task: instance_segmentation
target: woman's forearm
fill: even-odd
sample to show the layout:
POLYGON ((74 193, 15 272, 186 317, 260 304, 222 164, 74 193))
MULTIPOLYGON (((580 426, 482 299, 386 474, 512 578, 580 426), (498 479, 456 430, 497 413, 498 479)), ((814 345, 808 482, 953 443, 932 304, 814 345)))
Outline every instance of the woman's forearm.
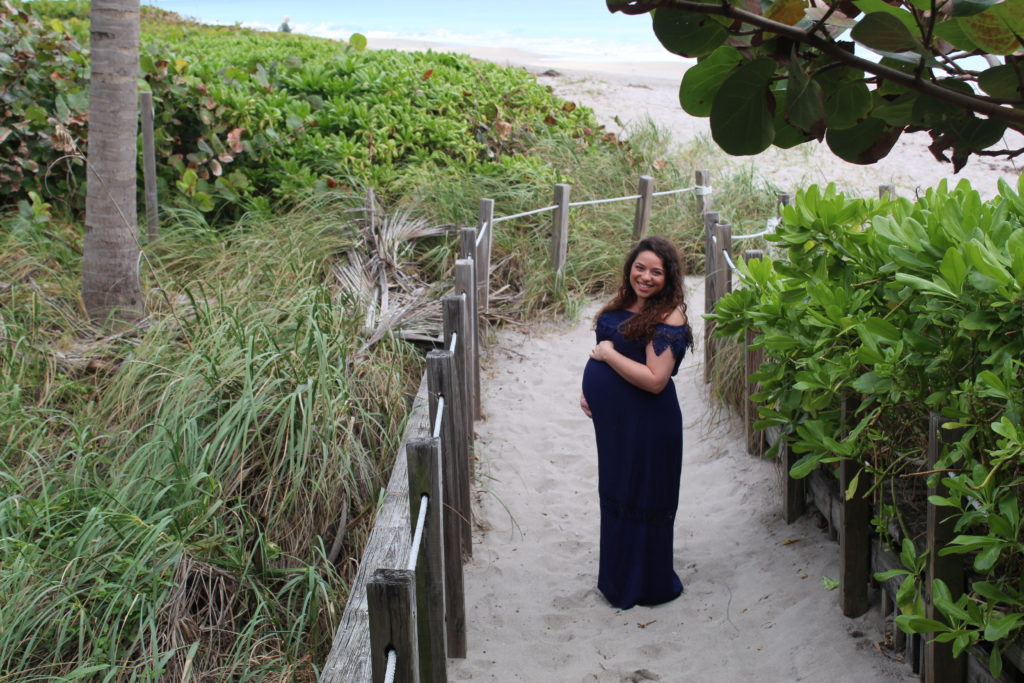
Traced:
POLYGON ((666 386, 670 375, 655 372, 648 365, 633 360, 614 350, 610 350, 606 355, 605 361, 611 366, 613 370, 629 383, 645 391, 655 394, 660 393, 666 386))

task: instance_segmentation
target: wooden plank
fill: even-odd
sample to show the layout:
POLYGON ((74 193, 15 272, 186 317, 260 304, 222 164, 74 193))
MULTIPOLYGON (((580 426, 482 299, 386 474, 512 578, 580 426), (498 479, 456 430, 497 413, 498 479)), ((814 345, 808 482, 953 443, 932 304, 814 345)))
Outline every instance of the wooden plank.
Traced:
MULTIPOLYGON (((465 602, 461 536, 463 527, 459 512, 459 494, 452 445, 453 437, 450 418, 446 420, 442 416, 441 425, 442 487, 443 504, 447 513, 443 518, 444 530, 445 606, 448 653, 449 657, 464 658, 467 650, 466 639, 465 602)), ((427 354, 428 388, 431 424, 435 426, 441 400, 451 380, 452 352, 436 350, 427 354)))
MULTIPOLYGON (((926 617, 933 619, 941 618, 931 599, 932 587, 934 580, 941 580, 947 585, 954 601, 963 594, 965 581, 963 558, 959 555, 942 556, 938 552, 947 545, 956 534, 954 527, 955 520, 942 520, 947 515, 928 502, 927 507, 926 545, 929 559, 925 589, 925 601, 926 617)), ((964 657, 953 658, 952 643, 940 643, 929 637, 924 648, 923 674, 925 683, 963 683, 966 673, 964 657)), ((932 411, 929 416, 927 451, 927 469, 934 470, 940 455, 940 430, 941 418, 938 412, 932 411)), ((940 476, 937 486, 929 487, 928 495, 948 496, 949 492, 940 476)))
POLYGON ((819 469, 812 472, 805 480, 811 496, 812 501, 827 523, 830 538, 837 540, 841 517, 838 485, 834 479, 819 469))
POLYGON ((444 611, 444 540, 442 526, 444 510, 442 506, 440 440, 435 438, 411 440, 407 445, 409 481, 410 531, 414 536, 422 502, 425 495, 427 508, 420 546, 415 569, 417 624, 420 680, 441 683, 447 682, 447 656, 444 611))
POLYGON ((559 277, 563 272, 567 254, 567 248, 570 193, 570 184, 556 184, 554 188, 554 203, 557 207, 554 212, 552 224, 551 258, 552 268, 559 277))
POLYGON ((646 236, 648 231, 655 181, 651 176, 643 175, 639 177, 638 193, 640 196, 637 202, 634 223, 634 239, 639 240, 646 236))
POLYGON ((408 484, 406 440, 430 436, 426 375, 424 374, 415 398, 402 443, 396 456, 387 489, 365 549, 326 662, 319 680, 323 683, 349 683, 353 681, 366 681, 371 679, 368 611, 366 585, 378 567, 401 567, 407 564, 410 544, 408 510, 408 484))
POLYGON ((367 586, 367 593, 370 630, 372 677, 373 683, 384 683, 388 651, 393 650, 398 654, 394 681, 417 683, 419 679, 419 662, 416 629, 416 607, 414 594, 415 572, 405 569, 390 569, 380 568, 375 571, 367 586))

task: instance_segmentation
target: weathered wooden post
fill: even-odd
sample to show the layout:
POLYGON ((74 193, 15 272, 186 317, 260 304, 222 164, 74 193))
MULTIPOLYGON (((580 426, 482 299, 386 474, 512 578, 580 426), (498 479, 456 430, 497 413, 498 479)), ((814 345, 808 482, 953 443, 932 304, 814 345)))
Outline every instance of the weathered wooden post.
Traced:
POLYGON ((153 242, 159 238, 158 203, 156 180, 156 167, 154 133, 154 114, 152 93, 144 90, 140 95, 141 123, 143 142, 143 161, 144 189, 147 235, 148 241, 153 242))
POLYGON ((553 269, 559 277, 563 272, 567 254, 568 227, 570 192, 570 184, 556 184, 554 188, 554 203, 557 207, 554 211, 552 226, 551 259, 553 269))
POLYGON ((648 230, 654 187, 654 180, 651 176, 643 175, 639 178, 638 194, 641 195, 637 201, 635 216, 633 237, 638 240, 646 236, 648 230))
POLYGON ((463 544, 462 537, 465 514, 460 508, 460 493, 458 483, 458 468, 453 447, 454 433, 451 408, 446 391, 451 392, 453 357, 452 352, 445 350, 435 350, 427 353, 427 369, 430 425, 436 425, 441 401, 444 397, 444 405, 440 423, 440 438, 442 469, 442 494, 443 504, 447 513, 443 518, 445 545, 444 559, 448 656, 462 658, 466 656, 465 602, 462 554, 463 544))
MULTIPOLYGON (((849 458, 840 461, 839 487, 841 496, 840 519, 840 601, 843 614, 848 617, 858 617, 868 610, 868 586, 870 579, 870 537, 871 501, 865 497, 871 485, 870 476, 861 464, 849 458)), ((841 406, 841 422, 844 432, 849 430, 851 422, 855 420, 857 401, 851 397, 844 397, 841 406)))
MULTIPOLYGON (((704 221, 706 242, 705 263, 705 301, 704 312, 710 314, 713 310, 716 299, 715 286, 715 278, 716 262, 713 236, 719 219, 719 213, 715 211, 709 211, 702 214, 704 221)), ((713 335, 715 324, 710 321, 704 321, 704 383, 709 383, 711 379, 711 370, 713 355, 713 335)))
POLYGON ((418 652, 416 630, 416 610, 414 592, 415 573, 408 569, 377 569, 367 584, 367 596, 370 637, 372 679, 374 683, 384 683, 388 652, 393 649, 397 654, 396 681, 419 682, 418 652))
POLYGON ((441 487, 440 442, 437 438, 416 438, 406 443, 408 470, 411 537, 415 537, 416 528, 423 497, 426 496, 427 509, 418 556, 415 563, 417 625, 420 681, 445 682, 447 678, 444 607, 444 578, 443 563, 444 541, 442 526, 443 513, 441 487))
MULTIPOLYGON (((750 378, 760 367, 763 361, 763 349, 752 348, 756 334, 752 328, 745 330, 744 361, 745 400, 743 406, 747 448, 748 454, 758 457, 762 456, 764 452, 764 436, 763 432, 754 428, 754 424, 757 420, 757 404, 750 398, 760 389, 758 384, 750 378)), ((746 261, 763 258, 763 250, 746 250, 743 255, 746 261)))
POLYGON ((493 221, 494 207, 494 199, 481 198, 479 208, 479 223, 478 227, 480 243, 476 250, 478 294, 479 309, 483 311, 489 310, 489 278, 494 231, 493 221))
POLYGON ((785 480, 782 512, 783 520, 788 524, 792 524, 804 514, 806 506, 806 498, 805 479, 795 479, 789 473, 799 458, 792 450, 788 448, 788 444, 780 434, 779 439, 779 446, 777 456, 782 464, 785 480))
MULTIPOLYGON (((954 519, 944 520, 940 511, 930 501, 927 505, 926 524, 926 533, 928 556, 927 582, 925 588, 925 606, 927 618, 936 619, 941 617, 932 600, 933 582, 940 578, 947 586, 954 602, 963 594, 965 580, 965 573, 962 555, 943 556, 938 553, 956 536, 954 519)), ((951 643, 940 643, 931 638, 925 640, 923 671, 925 683, 964 683, 966 674, 965 656, 954 658, 951 643)), ((931 411, 929 417, 927 449, 928 470, 935 470, 940 456, 940 434, 941 416, 937 411, 931 411)), ((936 485, 928 487, 928 496, 947 496, 949 492, 941 474, 934 474, 936 485)))
POLYGON ((455 379, 458 389, 457 394, 463 405, 463 423, 460 429, 464 438, 458 439, 465 444, 465 456, 469 464, 468 470, 472 479, 472 455, 474 435, 474 427, 472 405, 472 387, 470 382, 472 367, 469 347, 468 320, 466 296, 461 294, 446 295, 442 301, 444 347, 454 351, 455 379), (452 349, 453 336, 457 342, 452 349))
POLYGON ((879 199, 896 199, 895 185, 891 184, 881 184, 878 188, 878 195, 879 199))
POLYGON ((462 428, 464 421, 462 397, 456 382, 456 372, 453 352, 447 349, 428 352, 427 360, 428 384, 430 395, 445 396, 445 403, 441 421, 441 445, 444 476, 445 500, 449 515, 459 523, 460 547, 465 556, 471 556, 471 534, 472 530, 468 470, 468 459, 465 452, 465 440, 462 428))
MULTIPOLYGON (((467 299, 467 308, 469 324, 469 336, 472 364, 473 400, 471 404, 473 409, 473 416, 478 419, 481 415, 480 366, 480 323, 479 306, 477 297, 476 276, 477 262, 470 256, 463 256, 460 260, 466 260, 470 262, 469 273, 460 273, 458 260, 456 264, 456 277, 455 288, 456 294, 466 293, 467 299)), ((462 228, 460 237, 462 246, 468 250, 468 244, 475 244, 476 229, 472 228, 462 228)))

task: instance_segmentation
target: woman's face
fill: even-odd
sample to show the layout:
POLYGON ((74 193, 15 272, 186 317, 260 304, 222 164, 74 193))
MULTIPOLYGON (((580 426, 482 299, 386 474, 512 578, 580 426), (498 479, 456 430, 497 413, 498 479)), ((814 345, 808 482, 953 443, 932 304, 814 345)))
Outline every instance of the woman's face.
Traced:
POLYGON ((665 285, 665 276, 663 260, 652 251, 641 251, 636 257, 631 267, 629 279, 632 288, 638 299, 644 302, 662 290, 665 285))

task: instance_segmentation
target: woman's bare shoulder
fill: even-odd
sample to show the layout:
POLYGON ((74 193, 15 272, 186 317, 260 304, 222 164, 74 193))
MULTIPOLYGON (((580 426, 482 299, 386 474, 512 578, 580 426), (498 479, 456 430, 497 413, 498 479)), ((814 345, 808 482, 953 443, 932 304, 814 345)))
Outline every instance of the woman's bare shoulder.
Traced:
POLYGON ((687 318, 680 308, 674 308, 670 313, 666 315, 662 322, 669 325, 676 326, 687 324, 687 318))

